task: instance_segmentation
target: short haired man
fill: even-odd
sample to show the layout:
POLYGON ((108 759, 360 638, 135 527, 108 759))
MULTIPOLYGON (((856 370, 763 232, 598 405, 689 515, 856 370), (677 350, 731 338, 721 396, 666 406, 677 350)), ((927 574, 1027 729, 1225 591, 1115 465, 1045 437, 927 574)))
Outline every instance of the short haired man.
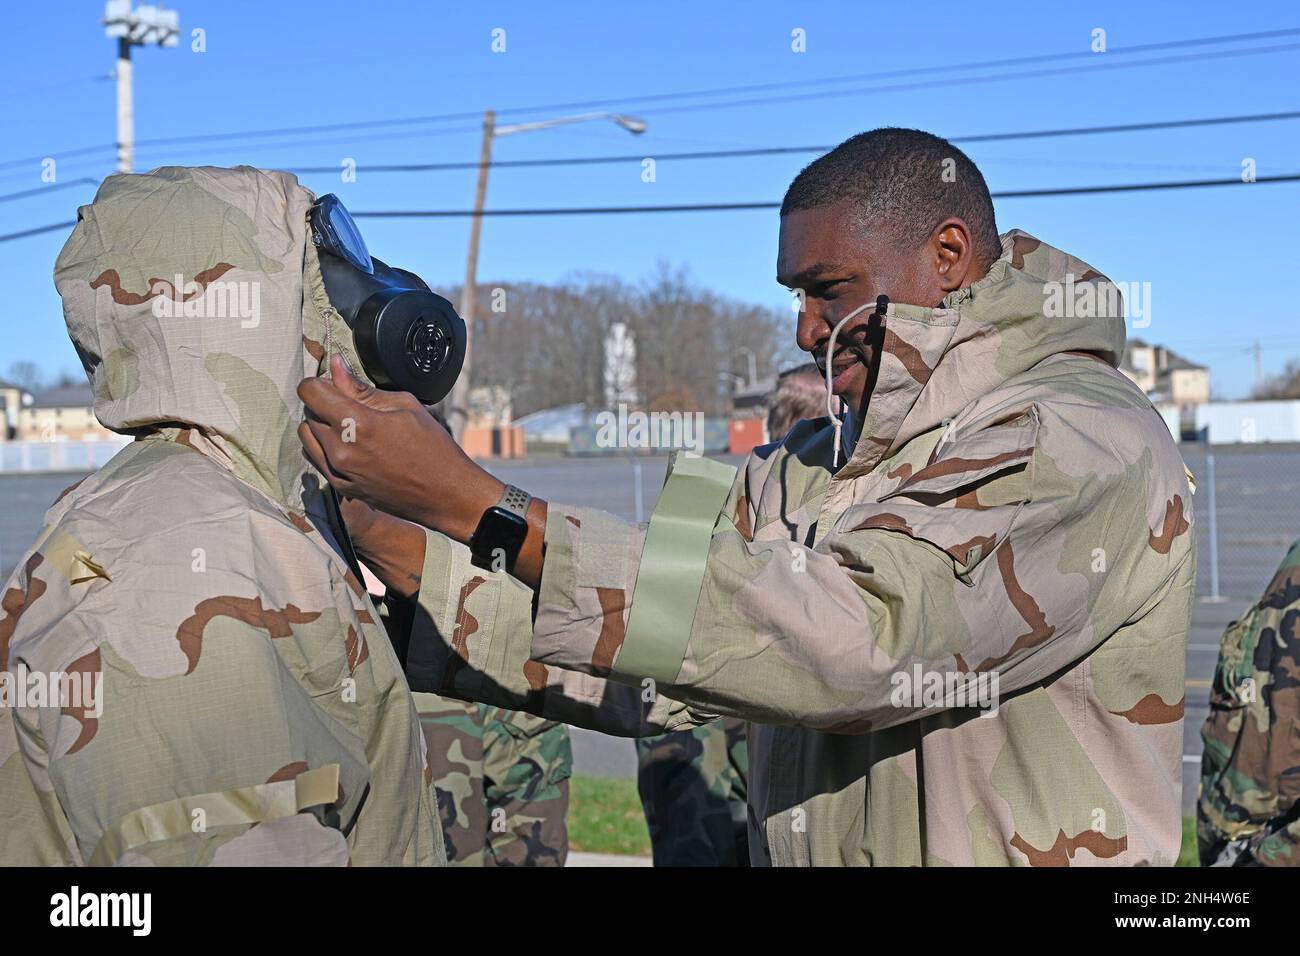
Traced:
POLYGON ((976 166, 949 142, 915 130, 882 129, 852 138, 799 173, 782 204, 778 280, 803 298, 796 339, 830 375, 832 391, 848 405, 845 422, 803 421, 778 445, 757 449, 733 481, 723 466, 694 458, 676 461, 648 530, 593 509, 529 501, 473 464, 411 402, 346 381, 304 381, 299 393, 317 418, 299 430, 310 457, 340 489, 432 531, 393 521, 364 544, 423 570, 419 596, 435 627, 426 635, 441 655, 422 675, 444 688, 615 732, 649 734, 732 715, 750 721, 750 853, 756 864, 1173 864, 1179 849, 1184 656, 1194 573, 1189 478, 1168 430, 1145 396, 1115 368, 1125 340, 1122 310, 1057 307, 1065 289, 1092 291, 1091 302, 1116 302, 1113 285, 1085 263, 1016 229, 998 237, 987 187, 976 166), (526 535, 511 537, 503 513, 526 509, 526 535), (354 444, 337 435, 344 418, 358 422, 354 444), (531 636, 525 630, 535 593, 538 604, 531 636))

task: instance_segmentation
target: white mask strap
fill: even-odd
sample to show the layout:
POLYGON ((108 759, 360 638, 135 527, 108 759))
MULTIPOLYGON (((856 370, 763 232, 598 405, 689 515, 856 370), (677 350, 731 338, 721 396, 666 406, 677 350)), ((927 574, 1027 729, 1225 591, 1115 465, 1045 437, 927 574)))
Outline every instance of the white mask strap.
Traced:
MULTIPOLYGON (((833 423, 834 433, 834 447, 833 468, 838 468, 838 460, 841 448, 841 436, 843 416, 836 413, 833 406, 834 396, 832 392, 833 374, 833 362, 837 337, 845 325, 860 313, 869 308, 879 312, 883 316, 888 306, 888 297, 882 295, 874 302, 864 303, 838 321, 832 329, 826 350, 826 396, 827 412, 833 423)), ((841 400, 842 411, 845 403, 841 400)))

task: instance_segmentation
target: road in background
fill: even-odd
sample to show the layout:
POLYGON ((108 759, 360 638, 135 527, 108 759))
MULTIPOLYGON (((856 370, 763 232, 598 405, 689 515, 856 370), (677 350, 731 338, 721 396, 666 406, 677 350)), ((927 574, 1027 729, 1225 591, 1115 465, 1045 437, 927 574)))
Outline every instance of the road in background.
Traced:
MULTIPOLYGON (((1198 483, 1195 510, 1198 539, 1198 594, 1187 651, 1183 781, 1185 808, 1190 812, 1195 802, 1201 747, 1199 732, 1207 713, 1209 687, 1224 626, 1257 599, 1290 544, 1300 535, 1300 449, 1294 446, 1217 446, 1211 449, 1215 457, 1215 493, 1220 601, 1207 600, 1211 586, 1206 447, 1183 445, 1182 452, 1198 483)), ((539 458, 487 463, 493 473, 545 499, 600 508, 626 518, 649 518, 664 480, 667 458, 659 457, 607 459, 539 458)), ((40 530, 42 513, 63 489, 85 476, 78 473, 0 475, 0 572, 6 578, 40 530)), ((632 741, 577 729, 573 734, 576 772, 596 776, 633 776, 636 764, 632 741)))

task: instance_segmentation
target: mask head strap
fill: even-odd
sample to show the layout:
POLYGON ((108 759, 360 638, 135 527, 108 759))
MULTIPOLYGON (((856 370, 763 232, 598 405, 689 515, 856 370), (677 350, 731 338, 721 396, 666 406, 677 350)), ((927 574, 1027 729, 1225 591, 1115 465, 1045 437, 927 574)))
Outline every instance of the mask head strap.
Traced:
MULTIPOLYGON (((873 303, 864 303, 837 322, 833 328, 827 345, 825 369, 827 412, 833 423, 834 433, 834 447, 833 468, 838 468, 841 445, 841 438, 843 415, 836 413, 833 404, 835 397, 832 392, 833 374, 833 361, 837 337, 847 323, 865 310, 872 307, 873 303)), ((889 302, 888 295, 879 295, 875 301, 873 314, 878 314, 884 319, 889 302)), ((840 400, 841 410, 845 404, 840 400)))

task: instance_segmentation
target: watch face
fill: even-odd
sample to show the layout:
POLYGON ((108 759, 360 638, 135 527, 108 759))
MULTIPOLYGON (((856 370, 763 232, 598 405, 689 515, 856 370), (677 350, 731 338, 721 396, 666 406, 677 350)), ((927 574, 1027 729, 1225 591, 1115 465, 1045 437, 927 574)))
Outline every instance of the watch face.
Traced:
POLYGON ((512 570, 528 531, 527 519, 496 505, 485 512, 471 540, 470 545, 474 565, 488 570, 508 572, 512 570))

